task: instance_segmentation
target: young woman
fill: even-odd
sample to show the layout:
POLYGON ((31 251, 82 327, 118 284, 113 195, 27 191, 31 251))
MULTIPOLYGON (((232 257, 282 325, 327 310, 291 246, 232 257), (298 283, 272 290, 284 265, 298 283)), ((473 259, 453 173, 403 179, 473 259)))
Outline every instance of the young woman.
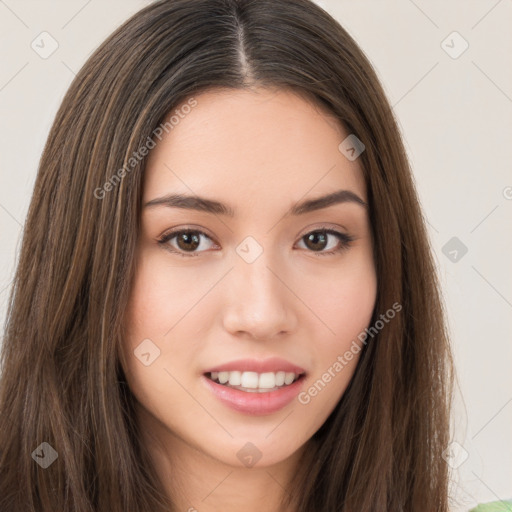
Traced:
POLYGON ((323 10, 307 0, 162 0, 144 8, 114 32, 91 56, 73 82, 57 114, 40 163, 11 298, 3 345, 0 390, 0 508, 1 512, 186 511, 276 511, 299 512, 368 511, 448 511, 449 468, 442 453, 448 448, 453 368, 436 271, 410 169, 394 116, 370 63, 347 32, 323 10))

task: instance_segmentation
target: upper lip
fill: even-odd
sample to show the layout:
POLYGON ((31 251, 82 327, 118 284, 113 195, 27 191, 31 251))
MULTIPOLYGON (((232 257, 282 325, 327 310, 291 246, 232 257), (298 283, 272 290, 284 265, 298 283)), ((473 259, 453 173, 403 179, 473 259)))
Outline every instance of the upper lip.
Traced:
POLYGON ((281 358, 276 357, 273 357, 262 360, 254 359, 241 359, 235 360, 222 364, 220 364, 205 371, 205 373, 227 371, 250 371, 259 373, 285 371, 286 372, 292 372, 298 375, 305 373, 305 370, 301 367, 281 358))

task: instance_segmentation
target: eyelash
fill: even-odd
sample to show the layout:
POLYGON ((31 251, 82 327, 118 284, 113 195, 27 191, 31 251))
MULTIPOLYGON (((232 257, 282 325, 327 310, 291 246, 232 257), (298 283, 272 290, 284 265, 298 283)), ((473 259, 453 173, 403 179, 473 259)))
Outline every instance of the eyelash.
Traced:
MULTIPOLYGON (((320 256, 326 256, 340 253, 348 249, 355 238, 351 236, 326 227, 322 227, 311 231, 302 236, 300 240, 313 233, 317 233, 330 234, 336 236, 342 244, 338 248, 328 251, 308 251, 320 256)), ((192 253, 181 252, 170 245, 168 242, 178 235, 185 233, 194 233, 203 235, 213 241, 206 233, 198 229, 178 229, 164 234, 157 240, 159 245, 163 245, 166 250, 183 257, 195 257, 200 255, 203 251, 192 253)))

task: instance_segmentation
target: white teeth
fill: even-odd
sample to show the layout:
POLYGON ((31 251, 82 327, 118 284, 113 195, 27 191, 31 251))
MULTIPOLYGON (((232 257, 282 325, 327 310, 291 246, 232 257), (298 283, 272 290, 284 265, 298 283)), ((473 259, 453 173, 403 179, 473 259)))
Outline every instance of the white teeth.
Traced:
POLYGON ((229 372, 224 371, 218 373, 218 378, 220 383, 223 384, 227 383, 229 379, 229 372))
POLYGON ((241 376, 241 384, 240 384, 242 387, 254 389, 258 388, 258 373, 254 372, 243 372, 241 376))
POLYGON ((285 372, 283 371, 279 371, 276 373, 275 380, 275 385, 278 386, 282 386, 285 382, 285 372))
POLYGON ((295 377, 295 375, 294 373, 290 373, 286 372, 285 377, 285 384, 288 385, 292 383, 295 377))
POLYGON ((231 371, 233 372, 229 372, 229 384, 233 386, 240 386, 241 384, 241 372, 237 371, 231 371))
POLYGON ((284 372, 284 371, 260 373, 248 371, 244 372, 238 371, 223 371, 219 372, 211 372, 210 377, 213 380, 223 384, 239 388, 271 390, 284 385, 290 385, 300 376, 292 372, 284 372))
POLYGON ((262 388, 271 389, 275 387, 275 382, 276 378, 274 373, 272 372, 268 372, 266 373, 262 373, 259 377, 259 382, 258 384, 260 388, 262 388))

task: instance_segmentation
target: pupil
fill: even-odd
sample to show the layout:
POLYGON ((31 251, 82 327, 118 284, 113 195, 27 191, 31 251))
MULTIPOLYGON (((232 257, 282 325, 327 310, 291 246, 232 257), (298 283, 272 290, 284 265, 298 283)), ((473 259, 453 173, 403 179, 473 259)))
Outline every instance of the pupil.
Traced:
POLYGON ((199 246, 200 240, 199 241, 199 236, 195 235, 191 235, 190 233, 183 233, 182 235, 178 237, 178 244, 180 248, 185 250, 190 249, 195 249, 199 246), (186 246, 188 245, 183 246, 182 241, 185 240, 185 244, 189 244, 192 243, 194 247, 186 246))
POLYGON ((310 246, 310 248, 322 250, 325 246, 326 240, 326 234, 321 232, 315 232, 317 233, 312 233, 306 237, 308 242, 313 242, 313 247, 310 246), (320 242, 318 242, 318 238, 322 238, 320 242))

